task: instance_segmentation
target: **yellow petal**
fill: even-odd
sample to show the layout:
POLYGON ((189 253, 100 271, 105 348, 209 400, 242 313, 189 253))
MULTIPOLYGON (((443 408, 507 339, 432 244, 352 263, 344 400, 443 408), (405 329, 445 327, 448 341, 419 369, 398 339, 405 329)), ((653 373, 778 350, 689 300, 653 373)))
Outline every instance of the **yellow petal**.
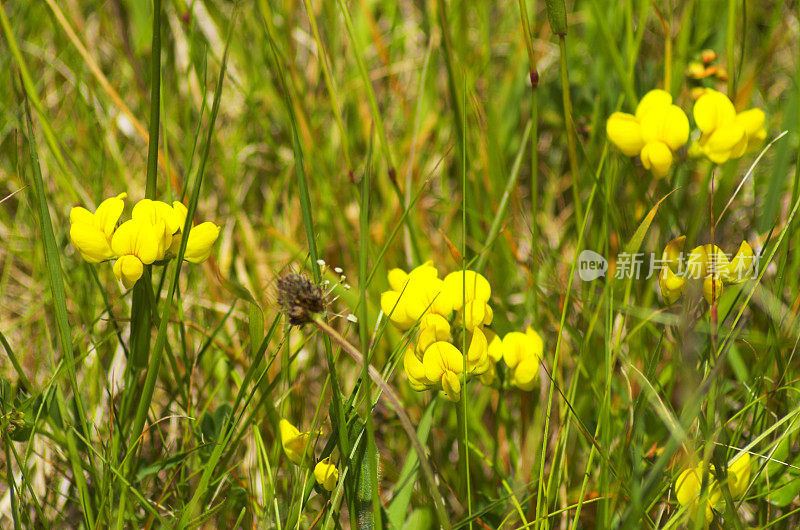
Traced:
POLYGON ((532 356, 524 359, 514 368, 512 378, 512 384, 525 391, 529 391, 533 389, 538 375, 540 362, 538 358, 532 356))
POLYGON ((388 281, 392 290, 399 292, 401 292, 405 286, 405 285, 408 280, 408 275, 404 270, 397 268, 393 268, 388 273, 388 281))
POLYGON ((503 338, 502 342, 503 358, 506 364, 509 368, 513 368, 517 366, 521 360, 525 357, 524 352, 524 345, 526 341, 524 333, 513 331, 506 334, 503 338))
POLYGON ((182 230, 185 224, 186 218, 188 214, 188 209, 184 204, 179 201, 173 201, 172 206, 175 215, 178 221, 179 226, 178 229, 182 230))
POLYGON ((447 275, 444 280, 444 290, 446 295, 452 300, 453 309, 457 310, 462 308, 465 303, 475 300, 483 303, 487 303, 491 297, 491 288, 489 283, 484 276, 474 271, 468 270, 464 271, 460 270, 447 275))
POLYGON ((136 256, 130 255, 123 255, 114 263, 113 270, 115 275, 123 284, 126 289, 131 289, 143 274, 143 264, 136 256))
POLYGON ((502 339, 493 331, 487 329, 484 333, 485 333, 487 339, 488 345, 488 353, 493 362, 499 362, 503 358, 503 354, 502 339))
POLYGON ((663 142, 672 150, 677 150, 687 142, 689 134, 689 124, 688 119, 684 113, 679 107, 672 105, 653 109, 644 116, 641 121, 641 133, 644 144, 656 141, 663 142))
POLYGON ((467 360, 468 370, 472 373, 479 374, 489 368, 485 362, 488 357, 488 343, 486 337, 479 327, 474 329, 467 352, 467 360))
POLYGON ((220 227, 210 222, 205 222, 191 228, 188 237, 186 250, 184 255, 184 259, 192 263, 201 263, 207 260, 211 253, 213 246, 217 239, 220 231, 220 227))
POLYGON ((279 427, 281 438, 281 443, 285 453, 291 462, 300 465, 304 452, 311 453, 311 447, 306 449, 312 432, 301 432, 286 419, 280 419, 279 427))
POLYGON ((440 382, 445 372, 449 371, 457 373, 462 373, 464 368, 464 360, 460 351, 451 343, 442 341, 434 343, 424 352, 423 363, 425 370, 425 375, 428 380, 432 382, 440 382))
POLYGON ((659 282, 659 287, 665 304, 674 304, 683 294, 686 287, 686 280, 683 278, 678 276, 667 266, 662 268, 658 278, 659 282))
POLYGON ((407 314, 405 301, 400 298, 400 293, 395 291, 386 291, 381 294, 381 309, 389 318, 392 323, 399 328, 403 330, 411 329, 416 319, 410 319, 407 314))
POLYGON ((636 118, 642 120, 644 116, 654 109, 668 106, 672 104, 672 98, 670 94, 664 90, 660 89, 655 89, 650 91, 642 98, 637 107, 636 112, 636 118))
POLYGON ((745 241, 743 241, 734 257, 723 274, 724 281, 731 283, 740 283, 751 277, 751 272, 756 262, 754 253, 750 245, 745 241))
POLYGON ((680 267, 680 262, 685 244, 686 236, 680 236, 668 242, 662 254, 662 260, 664 260, 664 264, 668 266, 672 271, 677 272, 680 267))
POLYGON ((691 468, 683 471, 679 476, 675 483, 675 492, 677 500, 681 506, 685 506, 691 502, 696 498, 700 491, 702 483, 696 468, 691 468))
POLYGON ((185 213, 176 211, 174 207, 164 202, 147 199, 142 199, 133 207, 132 214, 132 219, 144 222, 148 222, 154 225, 161 221, 166 232, 171 235, 178 231, 182 226, 185 221, 185 213), (181 213, 183 217, 181 220, 181 213))
POLYGON ((416 281, 419 280, 432 280, 438 278, 438 271, 433 265, 432 259, 417 267, 410 271, 408 275, 410 280, 416 281))
POLYGON ((80 253, 84 260, 90 263, 96 263, 110 259, 115 255, 104 232, 96 226, 79 221, 70 225, 70 237, 75 247, 80 253))
POLYGON ((744 452, 729 464, 727 469, 728 477, 728 485, 730 493, 734 499, 741 497, 745 492, 750 481, 751 467, 751 459, 748 453, 744 452))
POLYGON ((124 200, 127 196, 126 192, 118 195, 118 196, 106 199, 99 205, 94 215, 95 221, 95 225, 103 231, 106 237, 110 239, 124 208, 124 200))
POLYGON ((735 118, 735 122, 743 127, 748 136, 756 136, 759 132, 763 130, 763 126, 765 121, 765 114, 761 109, 753 108, 737 114, 735 118))
POLYGON ((427 379, 424 365, 417 356, 414 351, 414 349, 409 347, 405 349, 404 360, 404 368, 406 375, 409 379, 421 384, 429 386, 433 383, 427 379))
POLYGON ((644 144, 641 133, 640 125, 637 119, 632 115, 625 113, 615 112, 608 119, 606 125, 606 132, 609 139, 616 146, 627 156, 637 156, 644 144))
POLYGON ((715 130, 705 141, 702 145, 703 153, 713 162, 717 164, 721 164, 732 158, 739 158, 744 152, 747 145, 747 138, 744 129, 740 124, 730 123, 715 130))
POLYGON ((339 478, 339 473, 337 467, 330 463, 330 457, 329 457, 317 463, 314 470, 314 475, 317 482, 319 484, 328 491, 331 491, 335 488, 339 478))
POLYGON ((726 95, 714 90, 707 89, 703 95, 696 101, 693 110, 693 115, 698 128, 705 134, 710 134, 721 127, 731 123, 735 119, 736 113, 733 105, 726 95))
POLYGON ((666 117, 666 123, 662 126, 661 139, 669 146, 672 151, 676 151, 688 142, 690 128, 688 119, 683 110, 673 104, 668 109, 666 117))
POLYGON ((653 141, 646 144, 642 150, 641 155, 642 164, 646 169, 651 170, 656 177, 664 177, 672 163, 673 157, 672 153, 667 145, 660 141, 653 141))
POLYGON ((710 304, 717 300, 721 297, 723 289, 723 283, 719 276, 707 276, 703 281, 703 292, 705 300, 710 304))
POLYGON ((78 206, 76 207, 72 207, 70 211, 70 223, 83 223, 93 225, 94 215, 86 209, 82 207, 78 206))
POLYGON ((460 400, 461 392, 461 384, 457 375, 452 371, 448 371, 443 374, 441 382, 443 390, 446 396, 450 401, 457 402, 460 400))
POLYGON ((162 257, 165 251, 163 239, 164 229, 163 222, 153 225, 131 219, 122 224, 114 233, 111 243, 112 250, 119 256, 130 254, 136 256, 145 264, 149 264, 162 257))
POLYGON ((528 339, 529 349, 529 356, 534 356, 541 361, 543 354, 543 342, 539 334, 532 328, 529 325, 526 329, 525 335, 528 339))

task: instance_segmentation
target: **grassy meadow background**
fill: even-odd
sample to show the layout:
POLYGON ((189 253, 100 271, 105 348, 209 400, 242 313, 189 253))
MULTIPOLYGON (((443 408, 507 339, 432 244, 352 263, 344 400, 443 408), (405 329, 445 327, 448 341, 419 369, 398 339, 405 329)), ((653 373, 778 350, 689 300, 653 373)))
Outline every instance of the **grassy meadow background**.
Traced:
POLYGON ((799 355, 800 256, 796 214, 800 185, 799 7, 796 2, 577 0, 566 4, 568 31, 563 40, 551 30, 544 1, 200 0, 4 0, 0 6, 0 391, 0 525, 4 528, 560 528, 682 528, 687 522, 674 496, 674 480, 696 454, 720 467, 742 448, 752 456, 752 477, 744 500, 724 502, 711 524, 715 528, 797 528, 800 524, 800 362, 799 355), (388 271, 433 261, 443 274, 462 268, 462 258, 492 283, 493 329, 501 334, 531 325, 544 339, 544 359, 533 392, 468 383, 463 425, 453 404, 434 392, 412 391, 402 370, 403 337, 379 311, 388 271), (147 176, 156 177, 156 198, 196 202, 195 218, 223 226, 211 259, 201 266, 182 266, 174 296, 169 294, 176 264, 153 269, 157 298, 150 343, 159 360, 140 372, 127 370, 132 299, 105 264, 85 264, 69 240, 69 211, 126 191, 133 202, 145 196, 147 176), (758 106, 766 112, 767 143, 785 131, 748 174, 758 151, 720 166, 679 153, 667 177, 658 179, 606 141, 605 121, 616 109, 632 113, 641 95, 664 87, 691 118, 692 88, 712 86, 730 95, 739 110, 758 106), (633 248, 659 256, 667 241, 684 234, 698 245, 713 241, 730 254, 746 239, 762 257, 759 278, 727 289, 714 309, 692 295, 667 308, 654 278, 614 279, 615 257, 633 248), (436 484, 427 482, 410 439, 384 392, 337 344, 313 326, 290 327, 276 304, 275 280, 289 270, 330 281, 329 324, 368 357, 397 396, 424 449, 436 484), (314 452, 339 464, 340 481, 332 493, 314 485, 313 473, 286 460, 277 431, 282 416, 302 430, 321 430, 314 452), (582 283, 575 272, 577 255, 588 248, 610 259, 607 278, 582 283), (687 67, 709 48, 728 77, 687 78, 687 67), (149 386, 154 390, 138 419, 127 405, 149 386), (160 130, 157 156, 146 140, 160 130), (565 73, 572 116, 565 120, 565 73))

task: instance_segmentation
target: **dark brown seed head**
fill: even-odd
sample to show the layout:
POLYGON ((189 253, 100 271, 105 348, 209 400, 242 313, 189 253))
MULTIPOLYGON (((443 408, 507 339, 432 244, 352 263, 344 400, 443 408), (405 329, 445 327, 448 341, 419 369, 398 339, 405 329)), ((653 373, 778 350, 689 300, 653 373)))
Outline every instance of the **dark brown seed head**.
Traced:
POLYGON ((321 288, 306 277, 295 273, 288 273, 277 280, 278 303, 282 312, 288 318, 291 325, 299 326, 311 322, 313 314, 325 312, 325 299, 321 288))

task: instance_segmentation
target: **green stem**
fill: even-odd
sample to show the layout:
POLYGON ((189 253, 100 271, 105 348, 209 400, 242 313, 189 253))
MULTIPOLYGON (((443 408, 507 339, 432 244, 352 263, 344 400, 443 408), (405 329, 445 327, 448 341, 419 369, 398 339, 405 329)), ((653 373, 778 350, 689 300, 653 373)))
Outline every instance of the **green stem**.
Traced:
POLYGON ((560 66, 562 93, 565 126, 567 134, 568 153, 570 170, 572 178, 572 187, 576 225, 579 229, 582 224, 582 206, 580 196, 578 164, 576 142, 571 99, 570 92, 570 87, 567 62, 566 35, 559 35, 560 66))
POLYGON ((154 11, 153 15, 151 56, 151 92, 149 133, 146 186, 145 197, 152 199, 156 197, 158 146, 160 122, 161 50, 161 17, 162 13, 161 0, 153 0, 154 11))
POLYGON ((728 0, 728 7, 727 30, 726 46, 727 72, 727 95, 731 100, 735 100, 735 51, 734 53, 736 30, 735 26, 736 22, 736 0, 728 0))

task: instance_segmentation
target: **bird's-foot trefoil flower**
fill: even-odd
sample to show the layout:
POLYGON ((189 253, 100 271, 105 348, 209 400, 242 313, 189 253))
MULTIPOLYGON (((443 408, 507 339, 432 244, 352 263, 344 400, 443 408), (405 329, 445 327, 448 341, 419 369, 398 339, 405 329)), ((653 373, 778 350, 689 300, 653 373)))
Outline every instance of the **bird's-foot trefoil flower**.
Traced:
POLYGON ((685 113, 678 107, 672 104, 672 96, 664 90, 656 89, 647 93, 638 104, 635 115, 616 111, 607 119, 606 130, 608 138, 627 156, 639 156, 645 169, 651 170, 656 177, 664 177, 673 163, 675 152, 687 142, 689 137, 689 123, 685 113))
MULTIPOLYGON (((178 251, 187 214, 187 208, 180 202, 167 203, 149 199, 140 200, 133 207, 130 219, 116 227, 124 209, 124 200, 128 195, 123 193, 102 202, 94 213, 80 207, 73 207, 70 213, 70 238, 86 262, 96 263, 117 258, 113 268, 115 275, 126 288, 131 288, 143 275, 145 266, 175 257, 178 251)), ((220 227, 210 222, 204 222, 190 229, 183 259, 193 263, 201 263, 209 258, 220 231, 220 227)))
POLYGON ((298 428, 285 419, 281 419, 279 425, 282 447, 288 459, 295 464, 300 465, 304 460, 304 454, 307 456, 313 452, 313 438, 319 433, 312 431, 300 432, 298 428))
POLYGON ((525 333, 514 331, 507 334, 503 337, 501 345, 503 359, 510 370, 511 376, 511 384, 522 390, 528 391, 533 389, 538 375, 543 352, 543 342, 536 331, 528 327, 525 333))
POLYGON ((740 158, 743 154, 758 147, 766 137, 766 131, 764 127, 765 117, 763 110, 755 108, 737 113, 731 100, 725 95, 713 89, 705 89, 694 104, 693 115, 698 128, 702 133, 693 152, 699 152, 716 164, 721 164, 730 159, 740 158))
POLYGON ((687 256, 684 254, 685 236, 680 236, 667 244, 662 255, 662 263, 658 278, 660 291, 666 304, 673 304, 683 295, 690 281, 701 281, 704 299, 710 304, 719 299, 726 284, 737 284, 746 280, 755 266, 756 258, 750 245, 745 241, 741 243, 737 252, 731 259, 716 245, 708 244, 695 247, 687 256))

